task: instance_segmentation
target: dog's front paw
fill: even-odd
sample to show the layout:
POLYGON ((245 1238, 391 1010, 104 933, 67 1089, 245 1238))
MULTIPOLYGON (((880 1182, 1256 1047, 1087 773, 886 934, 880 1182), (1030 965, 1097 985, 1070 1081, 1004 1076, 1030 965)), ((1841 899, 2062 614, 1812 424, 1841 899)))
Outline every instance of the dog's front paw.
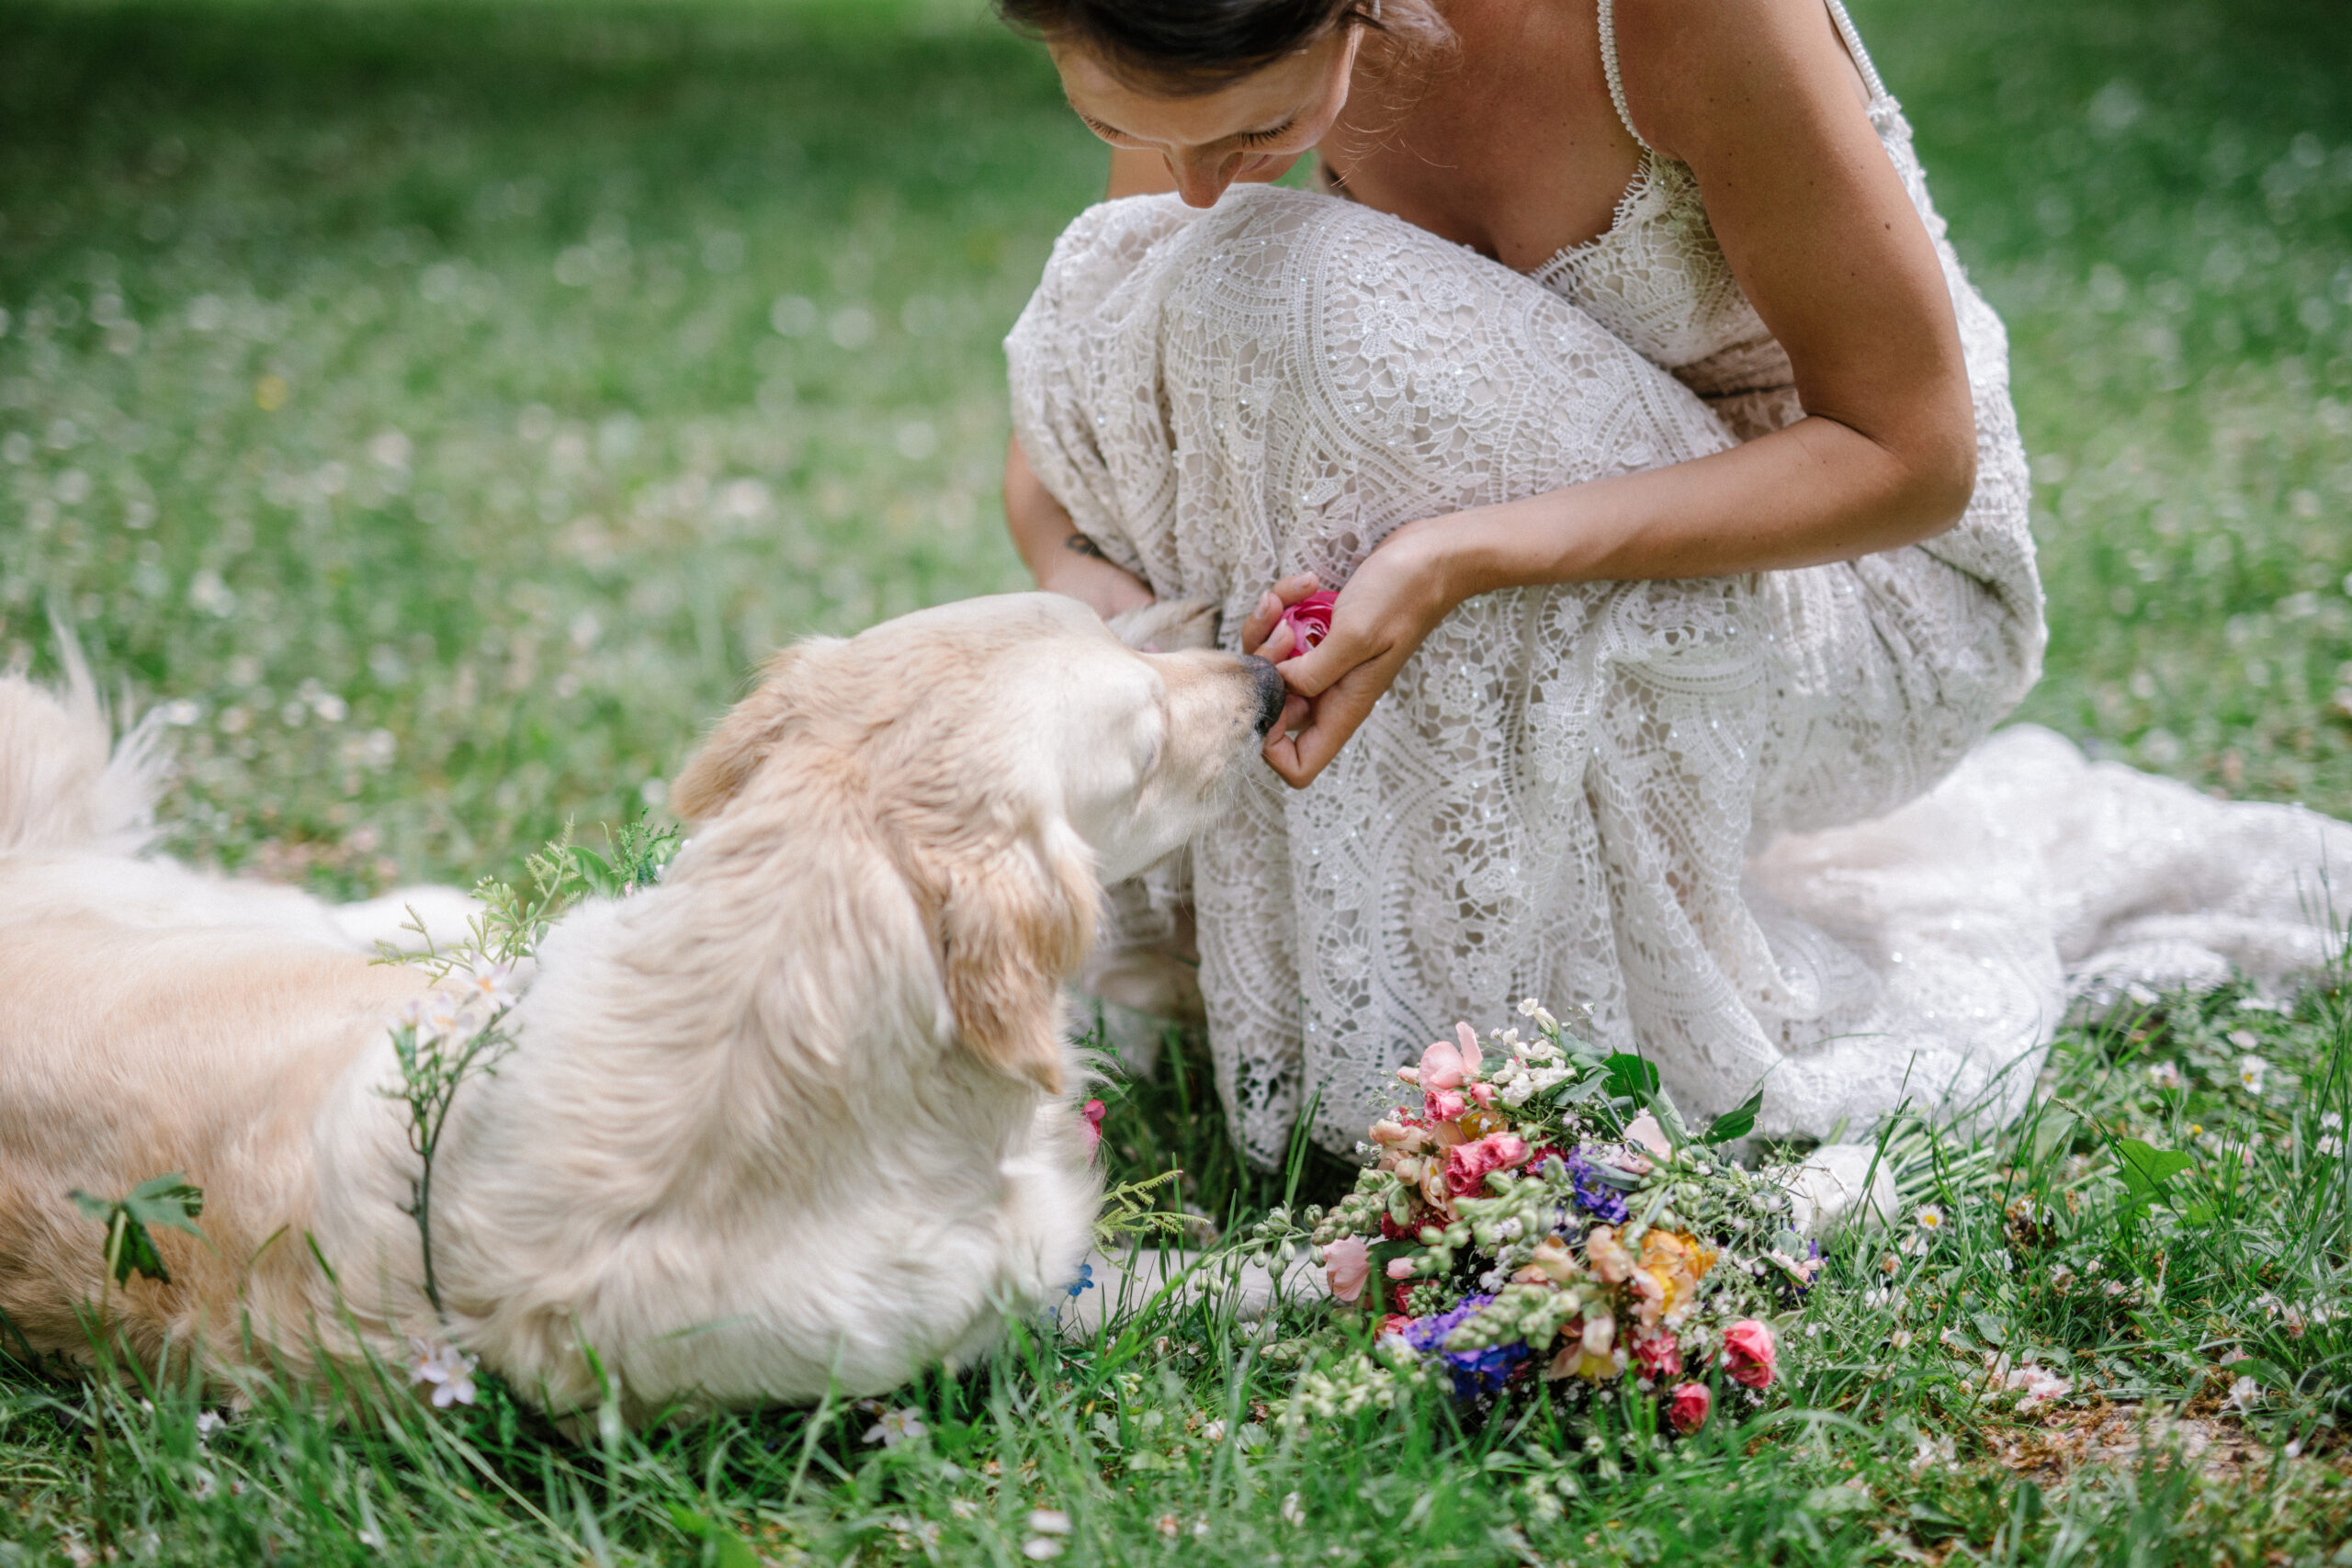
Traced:
POLYGON ((1119 614, 1107 623, 1111 630, 1130 647, 1144 652, 1169 652, 1216 646, 1219 613, 1214 602, 1200 597, 1160 601, 1119 614))

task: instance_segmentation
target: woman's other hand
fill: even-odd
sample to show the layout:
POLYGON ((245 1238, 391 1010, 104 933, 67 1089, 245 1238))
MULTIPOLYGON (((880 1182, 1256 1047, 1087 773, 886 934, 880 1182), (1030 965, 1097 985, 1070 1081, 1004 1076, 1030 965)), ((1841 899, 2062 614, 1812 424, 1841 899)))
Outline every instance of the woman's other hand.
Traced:
POLYGON ((1154 594, 1145 583, 1104 557, 1093 541, 1077 528, 1070 514, 1036 478, 1016 437, 1008 445, 1003 496, 1008 532, 1040 588, 1073 597, 1095 609, 1104 619, 1154 603, 1154 594))
POLYGON ((1298 654, 1282 612, 1319 587, 1312 573, 1284 579, 1261 598, 1244 626, 1243 646, 1278 664, 1293 694, 1263 748, 1268 762, 1292 788, 1306 788, 1358 729, 1408 659, 1453 606, 1430 525, 1413 524, 1393 534, 1362 563, 1339 593, 1327 636, 1310 650, 1298 654))

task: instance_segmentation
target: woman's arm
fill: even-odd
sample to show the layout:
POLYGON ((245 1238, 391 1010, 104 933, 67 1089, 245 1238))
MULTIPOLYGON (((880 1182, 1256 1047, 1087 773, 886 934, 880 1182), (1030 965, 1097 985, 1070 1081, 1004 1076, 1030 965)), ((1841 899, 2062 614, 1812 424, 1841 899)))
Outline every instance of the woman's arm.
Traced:
MULTIPOLYGON (((1105 558, 1074 524, 1070 515, 1037 479, 1016 436, 1009 443, 1003 485, 1004 508, 1009 530, 1016 548, 1040 587, 1080 599, 1107 618, 1153 600, 1148 587, 1105 558)), ((1156 152, 1114 148, 1106 199, 1173 191, 1177 186, 1165 160, 1156 152)))
POLYGON ((1016 549, 1041 588, 1081 600, 1107 618, 1153 602, 1154 595, 1142 581, 1104 558, 1034 473, 1016 435, 1008 444, 1002 500, 1009 531, 1016 549))
MULTIPOLYGON (((1615 12, 1633 118, 1648 141, 1692 167, 1723 251, 1759 315, 1790 354, 1805 417, 1786 429, 1696 461, 1406 525, 1386 538, 1344 587, 1326 641, 1283 668, 1295 692, 1309 700, 1304 728, 1269 741, 1268 759, 1295 787, 1311 781, 1361 722, 1421 639, 1464 598, 1506 587, 1573 581, 1721 575, 1822 564, 1918 542, 1947 528, 1965 507, 1974 479, 1973 411, 1951 299, 1934 247, 1856 96, 1851 65, 1820 0, 1620 0, 1615 12)), ((1245 631, 1247 647, 1264 637, 1284 595, 1271 592, 1245 631)))

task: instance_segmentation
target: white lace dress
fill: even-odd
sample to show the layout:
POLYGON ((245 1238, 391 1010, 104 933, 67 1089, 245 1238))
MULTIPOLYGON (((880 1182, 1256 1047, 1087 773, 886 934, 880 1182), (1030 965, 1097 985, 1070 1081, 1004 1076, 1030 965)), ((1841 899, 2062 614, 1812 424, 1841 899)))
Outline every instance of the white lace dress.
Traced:
MULTIPOLYGON (((1227 824, 1195 845, 1190 875, 1219 1084, 1246 1154, 1270 1164, 1310 1105, 1317 1140, 1345 1149, 1394 1092, 1392 1071, 1463 1019, 1492 1026, 1520 996, 1541 996, 1600 1044, 1645 1052, 1688 1114, 1715 1114, 1765 1086, 1762 1134, 1852 1136, 1900 1103, 2007 1114, 2076 989, 2094 980, 2213 981, 2235 966, 2276 977, 2324 960, 2326 938, 2306 913, 2324 858, 2352 858, 2352 829, 2294 808, 2233 805, 2082 756, 2046 730, 1990 731, 2036 678, 2043 636, 2023 456, 2008 394, 2005 333, 1945 243, 1901 113, 1831 0, 1872 99, 1869 113, 1944 262, 1974 393, 1978 486, 1960 524, 1927 543, 1815 569, 1694 581, 1610 582, 1507 591, 1464 603, 1427 641, 1339 758, 1303 793, 1259 774, 1227 824)), ((1650 151, 1610 231, 1527 276, 1362 205, 1315 193, 1238 186, 1206 212, 1161 196, 1102 204, 1070 225, 1007 344, 1015 427, 1035 470, 1093 541, 1159 594, 1216 601, 1229 642, 1267 583, 1305 568, 1336 586, 1397 525, 1703 456, 1800 417, 1789 364, 1728 271, 1687 168, 1650 151)))

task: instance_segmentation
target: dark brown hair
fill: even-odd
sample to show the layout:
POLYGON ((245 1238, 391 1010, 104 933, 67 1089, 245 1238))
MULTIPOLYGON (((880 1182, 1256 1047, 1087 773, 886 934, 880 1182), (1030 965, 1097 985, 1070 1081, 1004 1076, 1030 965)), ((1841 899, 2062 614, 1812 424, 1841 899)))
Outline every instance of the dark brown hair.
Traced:
POLYGON ((995 0, 998 12, 1013 28, 1057 43, 1078 43, 1130 83, 1176 96, 1214 93, 1340 28, 1362 27, 1383 36, 1394 47, 1445 43, 1452 35, 1428 0, 995 0))

